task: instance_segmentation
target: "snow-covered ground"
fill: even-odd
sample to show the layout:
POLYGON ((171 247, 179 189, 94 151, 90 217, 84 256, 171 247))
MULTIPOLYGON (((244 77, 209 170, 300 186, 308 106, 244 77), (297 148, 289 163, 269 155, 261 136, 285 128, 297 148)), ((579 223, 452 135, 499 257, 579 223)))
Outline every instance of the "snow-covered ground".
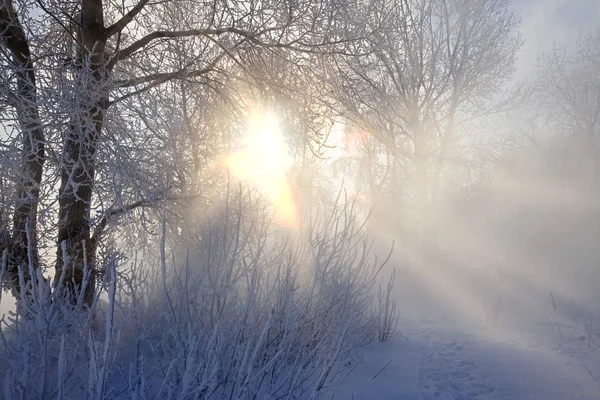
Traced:
POLYGON ((428 328, 421 326, 421 331, 413 328, 413 339, 400 338, 390 343, 372 345, 363 349, 363 359, 344 384, 323 398, 376 400, 401 399, 438 399, 442 400, 475 399, 528 399, 535 400, 600 399, 600 383, 591 374, 583 359, 585 352, 579 355, 559 353, 549 345, 541 345, 517 337, 503 341, 493 340, 487 337, 457 329, 428 328))
MULTIPOLYGON (((421 271, 399 267, 396 260, 396 298, 402 313, 399 328, 401 334, 389 343, 373 344, 361 349, 362 359, 345 382, 327 394, 323 399, 384 400, 451 400, 484 399, 547 400, 600 399, 600 339, 595 328, 589 329, 582 315, 577 317, 570 313, 568 318, 560 314, 561 305, 548 294, 536 304, 519 296, 517 283, 510 280, 510 274, 499 277, 480 273, 479 279, 468 277, 463 268, 453 267, 451 263, 428 271, 421 271), (501 296, 499 287, 512 287, 513 292, 501 296), (486 298, 504 298, 503 302, 486 302, 486 298)), ((588 317, 589 325, 594 318, 588 317)))

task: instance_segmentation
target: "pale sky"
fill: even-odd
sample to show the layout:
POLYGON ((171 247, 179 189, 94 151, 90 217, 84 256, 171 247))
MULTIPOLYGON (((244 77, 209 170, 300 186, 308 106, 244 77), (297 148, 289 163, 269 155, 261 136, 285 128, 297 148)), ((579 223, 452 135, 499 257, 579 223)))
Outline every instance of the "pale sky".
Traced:
POLYGON ((518 11, 522 18, 521 32, 525 41, 523 51, 520 56, 519 63, 519 74, 521 78, 531 71, 532 67, 539 53, 551 50, 554 43, 558 45, 572 46, 577 38, 580 32, 584 33, 591 30, 600 29, 600 0, 512 0, 513 7, 518 11))

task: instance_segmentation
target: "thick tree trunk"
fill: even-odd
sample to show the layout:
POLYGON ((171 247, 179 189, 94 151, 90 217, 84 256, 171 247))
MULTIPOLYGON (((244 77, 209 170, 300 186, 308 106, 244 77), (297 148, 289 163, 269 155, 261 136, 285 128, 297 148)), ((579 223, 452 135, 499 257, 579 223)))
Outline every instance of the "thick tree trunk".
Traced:
POLYGON ((14 106, 22 133, 21 161, 17 181, 17 197, 14 211, 12 235, 5 245, 9 247, 8 284, 15 295, 20 294, 20 287, 18 275, 19 268, 23 268, 24 276, 26 283, 30 278, 28 267, 38 268, 39 264, 37 246, 37 231, 36 226, 40 189, 42 178, 44 158, 44 137, 39 114, 36 91, 35 71, 27 39, 18 18, 11 0, 0 1, 0 29, 2 41, 12 55, 17 88, 14 98, 14 106))
POLYGON ((108 103, 108 95, 105 46, 102 0, 83 0, 82 5, 80 34, 81 46, 76 65, 78 69, 74 96, 76 100, 76 107, 64 140, 64 151, 61 169, 61 185, 59 195, 59 219, 56 276, 57 280, 63 279, 62 284, 73 299, 81 299, 88 307, 93 302, 95 290, 95 246, 91 240, 91 221, 90 216, 94 181, 96 170, 96 152, 108 103))

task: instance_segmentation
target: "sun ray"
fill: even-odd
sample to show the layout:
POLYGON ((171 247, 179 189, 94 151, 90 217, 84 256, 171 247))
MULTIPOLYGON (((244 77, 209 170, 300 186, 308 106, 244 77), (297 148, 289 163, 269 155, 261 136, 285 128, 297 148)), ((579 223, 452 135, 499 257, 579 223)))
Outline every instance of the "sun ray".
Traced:
POLYGON ((299 207, 290 179, 290 171, 293 164, 293 158, 290 153, 278 120, 274 114, 261 108, 254 108, 248 112, 246 126, 240 149, 229 154, 224 159, 224 164, 229 170, 232 176, 253 186, 262 192, 274 207, 275 222, 292 229, 298 229, 300 224, 299 207))

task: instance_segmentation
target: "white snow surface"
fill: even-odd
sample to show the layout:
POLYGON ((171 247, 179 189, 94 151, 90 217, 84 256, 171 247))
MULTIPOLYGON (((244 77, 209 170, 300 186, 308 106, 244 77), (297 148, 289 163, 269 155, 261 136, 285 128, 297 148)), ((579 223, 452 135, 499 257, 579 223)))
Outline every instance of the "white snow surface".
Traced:
MULTIPOLYGON (((468 287, 469 280, 459 277, 462 289, 444 294, 419 273, 396 267, 396 299, 402 314, 399 327, 400 334, 388 343, 372 344, 361 349, 362 359, 343 384, 323 395, 322 399, 375 400, 456 400, 479 399, 551 400, 600 399, 600 354, 593 335, 585 334, 574 320, 571 328, 565 328, 566 324, 560 324, 548 314, 513 316, 500 314, 497 321, 490 322, 483 310, 478 316, 457 299, 463 294, 476 291, 475 287, 468 287)), ((446 265, 448 276, 461 274, 446 265)))

